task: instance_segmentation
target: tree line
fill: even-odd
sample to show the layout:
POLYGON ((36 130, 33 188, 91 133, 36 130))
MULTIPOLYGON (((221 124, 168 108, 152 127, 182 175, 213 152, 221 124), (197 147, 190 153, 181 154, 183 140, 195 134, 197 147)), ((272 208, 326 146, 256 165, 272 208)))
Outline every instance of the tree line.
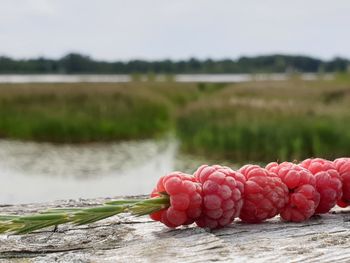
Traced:
POLYGON ((145 74, 149 73, 164 74, 174 74, 227 73, 269 73, 298 72, 343 72, 349 70, 350 60, 338 57, 328 61, 306 56, 282 55, 272 55, 249 57, 241 57, 235 60, 231 59, 225 59, 217 60, 209 59, 201 60, 194 58, 183 60, 173 61, 168 59, 156 61, 136 60, 132 60, 125 62, 118 61, 114 62, 99 61, 95 60, 88 56, 76 53, 70 53, 59 59, 51 59, 42 57, 33 59, 14 59, 4 56, 0 56, 0 74, 102 74, 125 74, 140 73, 145 74))

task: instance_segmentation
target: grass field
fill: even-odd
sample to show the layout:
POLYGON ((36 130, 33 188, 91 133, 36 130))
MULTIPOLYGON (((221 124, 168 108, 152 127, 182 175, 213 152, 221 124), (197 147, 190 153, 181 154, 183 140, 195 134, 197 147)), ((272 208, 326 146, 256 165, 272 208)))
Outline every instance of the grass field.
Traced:
POLYGON ((181 139, 184 150, 198 154, 203 154, 230 160, 245 161, 298 160, 313 156, 320 156, 332 159, 339 156, 350 155, 350 83, 341 81, 322 81, 308 82, 294 79, 289 81, 279 82, 255 82, 228 86, 210 98, 196 102, 182 111, 177 122, 178 134, 181 139))
POLYGON ((184 84, 169 82, 162 83, 146 82, 135 82, 120 84, 0 84, 0 137, 26 140, 79 143, 83 142, 151 138, 161 136, 174 130, 181 142, 182 148, 185 152, 216 158, 234 160, 238 162, 247 161, 291 160, 314 156, 333 158, 350 154, 350 82, 348 77, 341 76, 331 81, 304 81, 294 77, 288 81, 268 82, 254 82, 235 84, 184 84))
POLYGON ((26 85, 0 85, 0 133, 1 137, 29 140, 59 142, 83 142, 134 139, 154 137, 166 132, 171 124, 171 111, 167 101, 146 87, 144 88, 125 85, 93 84, 30 84, 26 85))

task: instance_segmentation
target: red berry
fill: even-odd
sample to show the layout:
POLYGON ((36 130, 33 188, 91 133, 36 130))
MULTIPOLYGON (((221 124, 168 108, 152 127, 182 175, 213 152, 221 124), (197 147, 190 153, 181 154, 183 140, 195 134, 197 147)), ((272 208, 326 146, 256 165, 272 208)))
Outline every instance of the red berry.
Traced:
POLYGON ((316 182, 316 189, 320 195, 320 203, 316 209, 316 213, 327 213, 332 208, 336 205, 337 201, 341 199, 342 195, 342 181, 340 176, 333 162, 324 159, 318 158, 313 159, 307 159, 300 163, 300 167, 301 166, 307 169, 315 176, 316 182))
POLYGON ((174 172, 160 178, 155 189, 154 189, 150 197, 155 197, 160 196, 161 193, 167 193, 170 197, 170 202, 169 207, 165 208, 150 215, 153 220, 159 221, 170 227, 175 227, 193 223, 200 216, 201 212, 202 199, 201 192, 202 192, 200 184, 196 181, 194 177, 180 172, 174 172))
POLYGON ((274 162, 267 165, 266 169, 277 174, 284 184, 288 187, 289 191, 289 200, 285 207, 281 210, 280 214, 283 219, 287 221, 300 222, 304 221, 310 218, 315 212, 320 200, 320 195, 316 189, 316 182, 315 178, 310 171, 304 168, 293 163, 288 162, 284 162, 280 164, 274 162))
POLYGON ((231 223, 240 213, 243 203, 242 195, 244 190, 244 186, 245 178, 239 173, 234 171, 227 167, 223 167, 218 165, 211 166, 203 165, 194 173, 196 180, 202 184, 203 198, 202 216, 196 220, 196 224, 201 227, 207 227, 213 229, 223 227, 231 223))
POLYGON ((275 216, 280 213, 281 209, 285 206, 288 201, 288 190, 286 186, 277 175, 257 165, 244 165, 239 171, 244 175, 246 179, 244 197, 244 204, 240 216, 241 220, 250 223, 258 223, 275 216))
POLYGON ((342 189, 343 195, 341 199, 340 200, 339 199, 337 204, 342 207, 345 207, 350 205, 350 158, 341 158, 337 159, 333 162, 336 168, 342 179, 343 186, 342 189))

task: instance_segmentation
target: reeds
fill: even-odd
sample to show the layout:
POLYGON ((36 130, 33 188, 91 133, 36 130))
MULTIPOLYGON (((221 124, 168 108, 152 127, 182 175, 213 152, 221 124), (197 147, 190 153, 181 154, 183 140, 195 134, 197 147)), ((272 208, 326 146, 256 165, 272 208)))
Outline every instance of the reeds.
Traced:
POLYGON ((336 82, 307 82, 298 80, 294 81, 269 83, 267 82, 242 84, 228 87, 211 97, 206 98, 191 105, 184 110, 177 120, 177 131, 182 143, 183 150, 196 154, 203 154, 212 157, 226 159, 238 162, 250 161, 291 160, 298 160, 313 156, 323 157, 333 159, 340 156, 350 155, 350 87, 336 82))
POLYGON ((229 85, 219 84, 195 84, 167 82, 134 82, 122 84, 83 84, 32 84, 0 85, 0 137, 29 140, 59 142, 79 142, 102 141, 149 138, 157 137, 175 129, 184 151, 218 159, 227 159, 234 162, 284 160, 301 159, 312 156, 323 157, 333 159, 339 156, 350 155, 350 83, 344 79, 309 81, 294 78, 287 81, 261 81, 229 85))
POLYGON ((151 91, 143 91, 139 89, 121 85, 90 85, 86 84, 74 85, 69 84, 53 85, 19 85, 0 87, 0 137, 28 140, 58 142, 79 142, 102 141, 146 138, 153 137, 168 131, 172 121, 169 103, 151 91))

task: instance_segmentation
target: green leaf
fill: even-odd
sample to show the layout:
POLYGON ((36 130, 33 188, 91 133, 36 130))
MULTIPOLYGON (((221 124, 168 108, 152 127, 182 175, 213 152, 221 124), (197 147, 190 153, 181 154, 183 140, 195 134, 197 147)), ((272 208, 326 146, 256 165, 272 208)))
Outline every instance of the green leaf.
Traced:
POLYGON ((168 195, 161 192, 159 197, 147 199, 139 199, 117 200, 108 202, 104 205, 98 207, 84 208, 62 208, 52 209, 32 215, 21 216, 9 215, 0 215, 0 233, 7 233, 24 234, 48 227, 68 223, 72 223, 76 225, 81 225, 93 223, 115 215, 120 213, 129 212, 138 216, 152 213, 168 207, 170 204, 170 200, 168 195))
POLYGON ((147 199, 141 202, 137 203, 131 207, 130 206, 129 211, 133 214, 137 216, 147 215, 166 208, 169 207, 170 203, 170 199, 168 195, 161 195, 160 197, 150 198, 152 199, 147 199))
POLYGON ((125 206, 107 206, 106 204, 106 206, 90 208, 85 209, 79 212, 78 212, 72 216, 72 222, 77 225, 81 225, 88 224, 107 218, 115 215, 125 211, 127 207, 125 206))
POLYGON ((13 219, 17 218, 20 216, 10 215, 0 215, 0 221, 9 221, 13 219))
POLYGON ((65 218, 67 217, 67 214, 55 214, 51 213, 53 214, 38 214, 26 216, 22 216, 11 221, 16 222, 18 222, 33 221, 33 222, 38 221, 44 221, 55 220, 65 218))
POLYGON ((38 215, 23 216, 12 220, 10 225, 7 230, 12 232, 12 231, 16 234, 21 234, 33 232, 33 231, 48 227, 57 225, 69 222, 69 217, 65 214, 36 214, 38 215))
POLYGON ((84 210, 84 208, 57 208, 53 209, 50 209, 42 212, 39 214, 53 214, 66 213, 68 214, 78 212, 84 210))
POLYGON ((5 233, 9 230, 9 226, 11 225, 4 223, 0 223, 0 233, 3 234, 1 233, 5 233))
POLYGON ((119 200, 111 201, 104 203, 107 205, 118 205, 133 204, 144 201, 146 199, 127 199, 125 200, 119 200))
POLYGON ((50 220, 34 222, 25 223, 21 228, 16 227, 13 229, 15 234, 24 234, 32 232, 36 230, 39 230, 47 227, 60 225, 68 222, 66 219, 59 219, 55 220, 50 220))

